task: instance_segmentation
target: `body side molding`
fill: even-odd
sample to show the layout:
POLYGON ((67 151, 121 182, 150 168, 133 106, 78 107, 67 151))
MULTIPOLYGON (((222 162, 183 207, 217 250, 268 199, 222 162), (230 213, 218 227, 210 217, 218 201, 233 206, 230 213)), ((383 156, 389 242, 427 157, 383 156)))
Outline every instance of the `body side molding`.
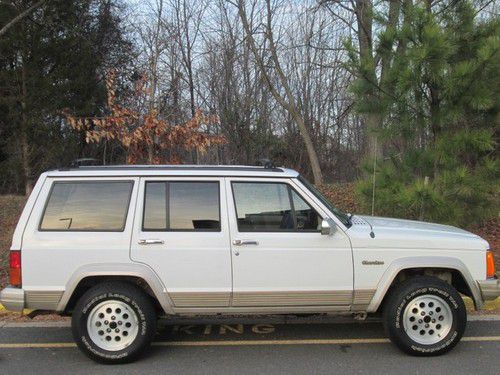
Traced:
POLYGON ((395 277, 403 270, 417 268, 440 268, 454 270, 460 272, 472 293, 472 298, 474 301, 476 309, 481 309, 484 302, 477 284, 474 280, 464 263, 458 259, 450 257, 427 257, 407 257, 398 259, 392 262, 387 269, 378 283, 376 291, 367 309, 367 312, 375 312, 380 305, 395 277))

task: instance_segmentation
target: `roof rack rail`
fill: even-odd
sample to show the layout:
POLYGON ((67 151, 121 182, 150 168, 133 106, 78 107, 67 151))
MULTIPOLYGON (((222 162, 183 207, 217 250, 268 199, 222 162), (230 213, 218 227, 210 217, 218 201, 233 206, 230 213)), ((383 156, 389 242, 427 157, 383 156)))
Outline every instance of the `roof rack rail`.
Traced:
POLYGON ((284 168, 275 167, 271 162, 264 165, 256 166, 232 165, 106 165, 98 164, 92 165, 93 161, 92 160, 79 162, 75 160, 71 167, 59 168, 59 171, 79 170, 82 171, 108 171, 112 170, 127 171, 155 171, 159 170, 172 171, 189 171, 187 170, 195 171, 199 170, 212 171, 243 171, 266 172, 284 172, 284 168))
POLYGON ((102 164, 100 160, 93 158, 80 158, 73 160, 70 164, 70 168, 78 168, 82 166, 101 166, 102 164))
POLYGON ((262 158, 258 160, 256 164, 258 166, 262 166, 266 169, 275 169, 276 167, 274 163, 269 159, 265 158, 262 158))

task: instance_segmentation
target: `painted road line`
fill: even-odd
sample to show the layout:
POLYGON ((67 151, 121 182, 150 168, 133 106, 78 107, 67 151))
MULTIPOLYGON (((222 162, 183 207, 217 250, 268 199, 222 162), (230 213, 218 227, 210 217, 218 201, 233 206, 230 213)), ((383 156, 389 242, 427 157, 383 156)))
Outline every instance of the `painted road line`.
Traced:
POLYGON ((0 343, 0 349, 14 349, 35 348, 71 348, 76 347, 76 343, 0 343))
MULTIPOLYGON (((158 346, 196 347, 219 346, 263 346, 286 345, 345 345, 368 344, 385 344, 391 341, 385 338, 361 338, 359 339, 309 339, 287 340, 236 340, 220 341, 216 340, 210 341, 176 341, 154 342, 151 345, 158 346)), ((76 347, 76 343, 0 343, 0 349, 44 348, 72 348, 76 347)), ((474 336, 461 338, 465 342, 500 342, 500 336, 481 336, 475 337, 474 336)))
POLYGON ((500 336, 479 336, 477 337, 464 337, 461 339, 462 341, 471 342, 475 342, 494 341, 500 341, 500 336))
POLYGON ((264 346, 271 345, 269 346, 278 345, 339 345, 362 344, 385 344, 390 342, 389 339, 383 338, 371 338, 369 339, 308 339, 286 340, 232 340, 224 341, 220 340, 206 341, 189 341, 157 342, 152 343, 153 346, 264 346))
MULTIPOLYGON (((250 346, 283 345, 344 345, 367 344, 385 344, 390 343, 390 340, 386 338, 363 338, 359 339, 308 339, 286 340, 235 340, 221 341, 217 340, 211 341, 184 341, 162 342, 155 342, 151 344, 154 346, 250 346)), ((468 337, 462 338, 463 341, 472 342, 493 342, 500 341, 500 336, 485 336, 481 337, 468 337)))

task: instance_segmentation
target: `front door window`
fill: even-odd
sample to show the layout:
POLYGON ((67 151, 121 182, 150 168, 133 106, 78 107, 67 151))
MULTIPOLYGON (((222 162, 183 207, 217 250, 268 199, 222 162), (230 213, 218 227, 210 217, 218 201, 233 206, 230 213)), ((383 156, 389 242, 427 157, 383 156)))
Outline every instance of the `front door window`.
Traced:
POLYGON ((233 182, 232 186, 235 202, 238 227, 239 232, 265 232, 310 231, 319 231, 321 219, 314 209, 299 196, 288 184, 282 183, 248 182, 233 182))

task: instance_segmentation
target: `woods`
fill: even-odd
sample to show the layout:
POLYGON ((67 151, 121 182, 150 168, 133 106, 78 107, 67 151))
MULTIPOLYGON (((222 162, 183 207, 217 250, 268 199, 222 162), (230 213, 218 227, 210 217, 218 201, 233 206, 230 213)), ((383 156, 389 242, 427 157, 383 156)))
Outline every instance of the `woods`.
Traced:
POLYGON ((0 193, 25 194, 42 171, 68 165, 76 158, 95 158, 106 164, 140 163, 251 164, 264 157, 297 170, 317 184, 355 182, 358 199, 364 212, 459 224, 498 217, 499 169, 498 159, 500 63, 500 26, 498 2, 486 0, 308 0, 291 2, 282 0, 151 0, 146 2, 130 0, 24 1, 0 1, 0 193))

